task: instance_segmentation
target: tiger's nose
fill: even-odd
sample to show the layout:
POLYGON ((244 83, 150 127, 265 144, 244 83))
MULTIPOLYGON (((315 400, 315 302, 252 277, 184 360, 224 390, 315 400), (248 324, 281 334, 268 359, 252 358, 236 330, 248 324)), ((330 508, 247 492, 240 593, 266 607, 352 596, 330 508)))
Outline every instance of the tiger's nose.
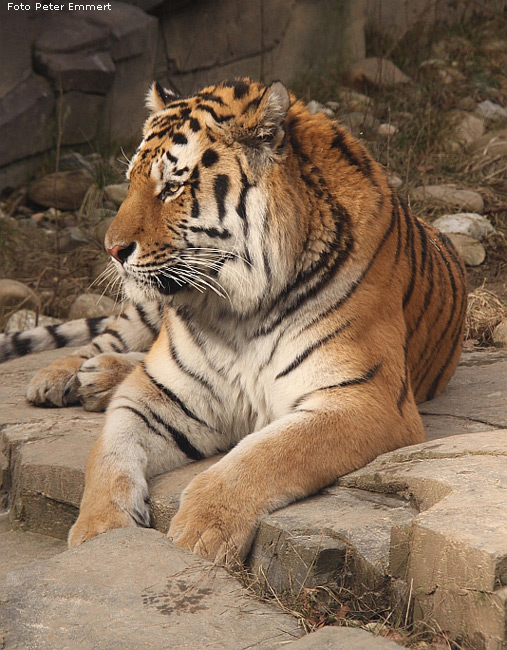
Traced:
POLYGON ((134 251, 136 247, 136 243, 134 242, 126 246, 116 245, 111 248, 106 248, 106 250, 111 256, 122 264, 123 264, 134 251))

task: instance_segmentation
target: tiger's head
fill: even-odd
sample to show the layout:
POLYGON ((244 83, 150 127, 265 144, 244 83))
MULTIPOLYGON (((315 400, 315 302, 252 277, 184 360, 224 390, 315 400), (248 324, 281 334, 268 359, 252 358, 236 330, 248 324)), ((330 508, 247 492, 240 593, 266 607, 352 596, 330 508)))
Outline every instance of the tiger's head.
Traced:
POLYGON ((283 222, 285 195, 292 190, 284 187, 276 172, 282 169, 286 155, 285 123, 293 99, 282 83, 276 81, 267 87, 244 79, 209 87, 192 97, 178 98, 155 83, 150 90, 147 103, 152 112, 144 127, 143 139, 131 161, 127 175, 130 180, 129 191, 106 235, 105 245, 122 277, 126 296, 138 301, 148 298, 175 300, 210 300, 213 292, 226 299, 230 307, 241 314, 256 309, 265 295, 283 284, 286 273, 287 248, 293 246, 294 228, 283 222), (276 222, 269 215, 275 212, 278 216, 276 222))

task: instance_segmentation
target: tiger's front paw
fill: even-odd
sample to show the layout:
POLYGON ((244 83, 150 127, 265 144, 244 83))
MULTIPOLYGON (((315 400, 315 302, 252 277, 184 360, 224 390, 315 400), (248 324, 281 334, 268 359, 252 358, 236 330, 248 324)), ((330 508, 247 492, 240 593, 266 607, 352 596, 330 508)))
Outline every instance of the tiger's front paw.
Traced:
POLYGON ((149 498, 146 482, 136 482, 126 476, 120 474, 113 479, 109 476, 103 481, 92 481, 90 485, 86 485, 78 518, 70 530, 68 538, 68 544, 70 548, 77 546, 85 541, 110 530, 132 526, 150 527, 152 523, 149 498))
POLYGON ((81 367, 78 374, 79 387, 78 394, 84 409, 88 411, 102 411, 106 409, 116 388, 134 368, 139 360, 144 355, 105 353, 86 360, 81 367))
POLYGON ((78 388, 78 371, 83 361, 81 357, 71 355, 57 360, 45 368, 39 371, 32 379, 29 384, 26 395, 28 401, 37 406, 50 406, 59 407, 68 406, 79 403, 78 388))
POLYGON ((118 528, 123 528, 137 524, 130 516, 112 504, 110 508, 99 511, 86 511, 81 512, 77 520, 70 530, 68 537, 68 544, 69 548, 73 548, 94 537, 102 533, 118 528))
POLYGON ((231 487, 213 467, 196 477, 185 490, 182 497, 181 507, 173 519, 167 536, 178 545, 212 561, 222 564, 233 565, 242 561, 248 553, 259 519, 258 509, 240 490, 231 488, 231 487))

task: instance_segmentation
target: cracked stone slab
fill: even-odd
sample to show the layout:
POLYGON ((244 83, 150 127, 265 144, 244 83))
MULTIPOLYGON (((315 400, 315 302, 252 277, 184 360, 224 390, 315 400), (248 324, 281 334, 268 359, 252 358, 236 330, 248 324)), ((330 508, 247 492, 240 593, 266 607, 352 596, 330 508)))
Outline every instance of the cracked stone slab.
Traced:
POLYGON ((157 531, 134 528, 112 531, 51 559, 12 571, 0 581, 0 626, 3 630, 3 650, 17 650, 23 648, 81 650, 100 648, 105 650, 151 648, 171 648, 175 650, 194 650, 198 648, 219 648, 223 650, 239 650, 253 647, 268 650, 284 647, 302 634, 295 620, 274 606, 257 600, 234 578, 225 571, 190 553, 174 546, 157 531))
POLYGON ((499 650, 506 645, 505 619, 507 607, 507 430, 502 430, 453 437, 402 449, 381 456, 364 468, 341 479, 340 485, 390 494, 402 495, 413 502, 419 513, 408 526, 394 527, 391 532, 390 573, 412 585, 415 620, 432 620, 468 648, 499 650))

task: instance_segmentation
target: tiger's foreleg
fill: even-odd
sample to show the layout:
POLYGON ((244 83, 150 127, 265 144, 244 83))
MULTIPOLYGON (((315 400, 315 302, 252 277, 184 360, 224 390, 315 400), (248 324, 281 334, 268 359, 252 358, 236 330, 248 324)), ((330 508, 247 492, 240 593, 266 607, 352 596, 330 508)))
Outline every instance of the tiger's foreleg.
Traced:
POLYGON ((248 552, 259 521, 262 516, 295 500, 305 497, 334 482, 338 477, 363 466, 380 454, 404 445, 423 441, 424 435, 423 428, 413 402, 405 405, 406 414, 403 418, 395 405, 383 403, 381 395, 368 394, 368 390, 359 386, 354 389, 356 394, 351 396, 352 388, 343 389, 338 407, 335 400, 328 405, 292 413, 243 439, 232 451, 210 468, 193 479, 184 492, 180 509, 173 520, 168 534, 177 544, 209 559, 228 564, 242 560, 248 552))
POLYGON ((212 455, 220 450, 220 434, 208 426, 174 394, 151 381, 143 366, 138 366, 120 385, 107 411, 105 425, 92 449, 86 466, 85 488, 80 508, 80 514, 69 535, 69 546, 73 547, 107 530, 134 525, 150 526, 150 512, 148 488, 148 481, 151 477, 212 455))

